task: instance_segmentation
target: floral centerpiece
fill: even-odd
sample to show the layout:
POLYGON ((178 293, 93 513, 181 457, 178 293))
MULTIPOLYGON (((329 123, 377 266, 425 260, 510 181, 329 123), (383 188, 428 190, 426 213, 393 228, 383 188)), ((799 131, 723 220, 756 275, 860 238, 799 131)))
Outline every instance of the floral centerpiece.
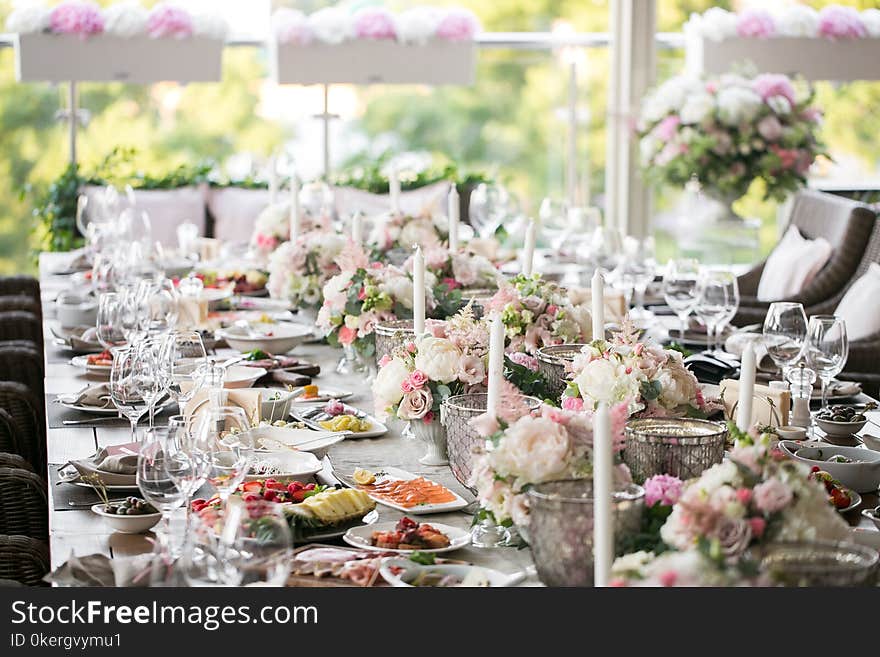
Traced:
POLYGON ((837 5, 827 5, 818 11, 804 4, 793 4, 772 12, 758 7, 749 8, 737 14, 715 6, 702 14, 693 14, 685 27, 685 31, 715 41, 722 41, 732 37, 761 39, 798 37, 805 38, 824 38, 832 40, 870 38, 880 38, 880 10, 872 8, 860 12, 852 7, 837 5))
POLYGON ((500 312, 505 328, 507 340, 507 352, 525 352, 532 356, 542 347, 556 344, 586 342, 591 337, 591 318, 589 310, 586 306, 571 304, 563 291, 558 285, 544 280, 538 275, 530 276, 518 275, 507 283, 503 283, 488 304, 487 312, 500 312))
MULTIPOLYGON (((287 201, 272 203, 266 206, 257 217, 250 240, 250 249, 259 258, 266 259, 282 244, 290 240, 290 220, 291 204, 287 201)), ((306 212, 300 216, 299 234, 304 235, 315 231, 328 232, 332 229, 330 217, 323 214, 316 216, 306 212)))
POLYGON ((446 230, 442 228, 436 218, 429 214, 412 215, 391 213, 376 217, 368 238, 368 242, 375 250, 377 256, 382 257, 393 249, 404 249, 409 252, 416 245, 426 251, 440 247, 446 236, 446 230))
POLYGON ((813 92, 799 93, 788 76, 765 73, 751 79, 731 73, 715 78, 701 79, 685 75, 668 80, 647 97, 643 104, 639 127, 641 162, 648 177, 657 183, 681 188, 695 178, 707 193, 727 206, 746 193, 753 181, 759 178, 764 182, 765 196, 779 200, 805 184, 807 171, 822 148, 817 135, 821 114, 812 104, 813 92))
MULTIPOLYGON (((429 301, 430 316, 436 319, 447 319, 463 308, 466 302, 465 294, 468 289, 496 289, 503 278, 495 266, 485 257, 468 252, 450 253, 448 249, 437 242, 423 249, 427 274, 430 278, 432 297, 429 301)), ((412 272, 412 255, 404 262, 404 269, 412 272)))
POLYGON ((567 367, 571 374, 571 380, 563 394, 563 407, 576 410, 585 407, 592 409, 600 402, 626 404, 630 415, 641 417, 663 417, 678 416, 705 417, 719 406, 705 399, 695 376, 684 365, 681 353, 658 345, 639 341, 637 333, 630 322, 625 322, 622 330, 614 334, 610 341, 596 340, 585 346, 567 367))
MULTIPOLYGON (((529 521, 528 499, 524 492, 531 486, 543 482, 592 477, 592 414, 588 412, 575 412, 544 405, 532 415, 515 388, 506 383, 503 401, 499 406, 497 419, 485 414, 471 420, 474 426, 490 443, 491 447, 478 454, 475 460, 471 481, 486 512, 499 524, 526 526, 529 521)), ((611 408, 613 448, 618 457, 624 446, 625 404, 611 408)), ((619 460, 614 473, 615 485, 631 483, 628 469, 619 460)))
POLYGON ((330 278, 339 273, 340 269, 336 261, 346 244, 347 238, 339 234, 313 231, 302 235, 292 242, 286 241, 272 253, 269 259, 269 276, 267 287, 271 297, 287 300, 297 307, 317 310, 323 303, 322 288, 330 278))
POLYGON ((728 459, 708 469, 697 479, 681 484, 666 478, 661 482, 646 481, 647 504, 671 506, 671 510, 658 532, 664 552, 658 556, 655 552, 641 551, 620 557, 615 563, 612 571, 618 585, 657 585, 668 586, 725 585, 735 583, 761 583, 759 566, 749 550, 776 541, 845 540, 849 528, 827 501, 824 486, 810 478, 807 467, 770 448, 770 438, 767 434, 756 440, 731 427, 731 433, 738 435, 737 442, 728 459))

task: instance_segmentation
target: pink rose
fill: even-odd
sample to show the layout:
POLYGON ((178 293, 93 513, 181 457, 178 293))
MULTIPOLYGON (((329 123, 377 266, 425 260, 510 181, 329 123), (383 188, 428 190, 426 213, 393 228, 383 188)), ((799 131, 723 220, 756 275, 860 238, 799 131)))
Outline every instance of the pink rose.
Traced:
POLYGON ((752 498, 752 491, 747 488, 739 488, 736 492, 736 497, 739 502, 744 505, 748 505, 752 498))
POLYGON ((661 585, 665 587, 673 587, 678 579, 678 575, 675 571, 669 570, 670 571, 665 571, 659 574, 658 579, 661 585))
POLYGON ((662 141, 667 142, 675 136, 677 129, 681 122, 678 116, 671 115, 664 118, 657 126, 655 130, 657 137, 662 141))
POLYGON ((584 404, 583 399, 579 397, 565 397, 562 401, 562 405, 563 409, 575 412, 579 412, 583 410, 584 404))
POLYGON ((645 481, 644 487, 645 493, 645 504, 650 507, 659 504, 666 506, 672 506, 677 503, 681 495, 683 484, 682 480, 676 477, 664 474, 660 474, 652 477, 645 481))
POLYGON ((340 329, 338 334, 339 342, 344 345, 348 345, 353 343, 357 336, 357 330, 344 325, 340 329))
POLYGON ((64 34, 75 34, 84 39, 90 35, 102 33, 104 29, 104 23, 100 7, 94 2, 83 0, 69 0, 55 7, 50 14, 50 30, 55 33, 64 34))
POLYGON ((409 380, 412 385, 414 389, 419 389, 423 387, 427 382, 428 378, 426 374, 420 370, 416 370, 411 373, 409 380))
POLYGON ((446 329, 446 324, 445 320, 425 319, 425 328, 428 333, 437 338, 447 338, 446 329))
POLYGON ((765 530, 766 526, 766 519, 759 517, 753 517, 748 519, 751 528, 751 532, 753 536, 757 539, 761 538, 765 530))
POLYGON ((459 366, 458 379, 464 383, 472 385, 481 383, 485 380, 486 372, 482 359, 474 355, 468 355, 461 358, 459 366))
POLYGON ((374 7, 367 7, 358 11, 353 17, 353 29, 356 36, 363 39, 388 40, 394 40, 398 37, 394 17, 390 12, 382 8, 374 7))
POLYGON ((761 9, 747 9, 738 15, 737 30, 737 34, 741 37, 764 38, 772 36, 776 33, 776 29, 775 22, 772 15, 768 11, 761 9))
POLYGON ((782 126, 776 116, 769 115, 760 120, 756 128, 758 132, 766 141, 777 141, 782 135, 783 131, 782 126))
POLYGON ((187 10, 165 3, 159 3, 150 12, 147 24, 147 31, 150 37, 155 38, 173 37, 179 39, 191 36, 194 30, 192 18, 187 10))
POLYGON ((407 394, 412 392, 415 388, 412 383, 410 379, 408 378, 401 383, 401 389, 403 393, 407 394))
POLYGON ((539 366, 538 359, 523 352, 516 352, 509 355, 510 360, 515 363, 524 367, 525 367, 534 372, 538 370, 539 366))
POLYGON ((823 8, 819 13, 819 20, 818 31, 819 35, 830 39, 845 38, 863 38, 867 36, 867 30, 857 10, 851 7, 835 5, 830 5, 823 8))
POLYGON ((389 363, 391 362, 392 358, 389 354, 385 354, 379 361, 378 364, 380 368, 385 366, 389 363))
POLYGON ((449 41, 468 41, 473 39, 480 30, 480 25, 478 20, 474 14, 469 10, 461 8, 450 8, 441 19, 437 26, 435 34, 437 38, 449 41))
POLYGON ((752 87, 755 92, 758 93, 765 102, 769 99, 775 96, 783 96, 793 107, 796 103, 796 93, 790 80, 787 76, 780 74, 760 74, 752 82, 752 87))
POLYGON ((792 169, 797 165, 798 159, 798 151, 794 149, 785 149, 773 144, 769 147, 771 151, 781 159, 780 169, 792 169))
POLYGON ((399 404, 397 412, 397 417, 403 420, 414 420, 423 418, 430 411, 433 404, 433 398, 429 389, 425 388, 417 389, 405 394, 399 404))
POLYGON ((480 436, 487 437, 496 433, 501 428, 496 418, 488 413, 484 413, 473 418, 469 422, 470 426, 475 429, 480 436))
POLYGON ((726 517, 722 517, 714 532, 714 537, 718 540, 721 550, 725 557, 730 558, 734 558, 740 555, 745 551, 752 539, 751 525, 748 521, 741 519, 734 519, 726 517))
POLYGON ((784 483, 776 479, 770 479, 755 486, 753 491, 755 507, 763 513, 773 513, 782 509, 789 505, 793 498, 792 490, 784 483))

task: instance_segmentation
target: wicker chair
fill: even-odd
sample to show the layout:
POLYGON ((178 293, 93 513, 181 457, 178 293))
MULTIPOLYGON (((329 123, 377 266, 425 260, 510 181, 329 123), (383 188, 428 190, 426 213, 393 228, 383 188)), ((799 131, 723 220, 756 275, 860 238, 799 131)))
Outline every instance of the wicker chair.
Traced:
POLYGON ((42 322, 36 314, 21 310, 0 311, 0 341, 17 340, 29 340, 37 346, 38 351, 42 354, 43 344, 42 322))
POLYGON ((20 535, 0 535, 0 580, 12 580, 27 586, 36 586, 45 585, 42 578, 49 573, 51 569, 50 555, 48 545, 43 541, 20 535))
POLYGON ((20 450, 27 453, 25 457, 34 467, 39 472, 44 472, 46 467, 46 435, 45 416, 42 410, 43 405, 34 392, 21 383, 0 381, 0 407, 12 418, 15 427, 18 431, 20 450))
POLYGON ((0 408, 0 453, 7 453, 19 455, 29 463, 31 467, 35 468, 39 467, 38 457, 34 452, 33 448, 35 441, 26 439, 10 414, 4 409, 0 408))
MULTIPOLYGON (((837 196, 804 189, 796 195, 791 215, 791 224, 797 227, 804 236, 810 239, 823 237, 829 241, 834 250, 829 262, 801 292, 788 298, 778 300, 800 302, 806 307, 821 303, 837 295, 852 278, 856 271, 875 224, 876 216, 872 210, 862 204, 837 196)), ((740 308, 732 323, 739 326, 763 321, 770 303, 757 300, 757 289, 766 261, 738 278, 741 297, 740 308)))
POLYGON ((28 295, 20 294, 15 295, 0 296, 0 312, 14 311, 19 310, 33 313, 36 317, 41 317, 42 313, 42 309, 39 300, 34 299, 28 295))
POLYGON ((36 350, 30 347, 4 345, 0 344, 0 372, 5 381, 14 381, 24 384, 37 395, 39 403, 38 408, 42 410, 44 406, 44 367, 42 355, 36 350))
POLYGON ((48 541, 48 511, 47 488, 45 479, 34 472, 33 468, 19 455, 0 453, 0 534, 21 535, 48 541))
POLYGON ((25 295, 30 297, 39 303, 41 297, 39 281, 34 277, 19 275, 13 276, 4 276, 0 277, 0 296, 21 295, 25 295))

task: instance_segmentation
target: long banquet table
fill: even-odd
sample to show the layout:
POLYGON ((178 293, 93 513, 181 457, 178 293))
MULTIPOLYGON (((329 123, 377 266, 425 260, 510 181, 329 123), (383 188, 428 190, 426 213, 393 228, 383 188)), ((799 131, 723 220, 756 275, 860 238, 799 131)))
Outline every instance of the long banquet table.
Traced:
MULTIPOLYGON (((53 569, 63 564, 73 552, 78 556, 99 553, 115 558, 152 551, 151 535, 129 535, 116 533, 86 507, 71 508, 67 502, 69 484, 53 485, 50 477, 49 503, 50 546, 53 569)), ((388 434, 380 438, 346 440, 331 448, 329 455, 335 469, 342 473, 351 473, 356 466, 377 469, 383 466, 395 466, 436 480, 470 500, 474 497, 456 481, 448 467, 423 466, 417 461, 425 450, 419 442, 402 437, 401 426, 391 422, 388 434)), ((70 355, 53 344, 50 327, 54 321, 54 301, 58 293, 70 287, 69 277, 51 274, 64 260, 65 254, 43 253, 40 258, 40 276, 43 300, 46 365, 45 392, 48 400, 58 394, 73 392, 95 381, 87 379, 81 370, 69 364, 70 355)), ((94 426, 68 426, 47 429, 49 475, 70 460, 89 457, 99 448, 130 442, 130 429, 126 422, 105 426, 99 420, 94 426)), ((337 375, 335 368, 340 352, 325 345, 312 344, 297 347, 293 354, 321 365, 321 373, 316 383, 352 390, 356 395, 350 400, 353 405, 371 412, 372 402, 368 386, 358 377, 337 375)), ((455 557, 508 573, 520 571, 532 563, 530 550, 514 548, 480 549, 469 546, 455 553, 455 557)), ((871 528, 870 523, 860 515, 860 509, 877 506, 877 494, 863 494, 863 504, 845 515, 850 525, 871 528)), ((463 512, 423 516, 427 519, 463 528, 470 527, 471 516, 463 512)), ((880 437, 880 411, 869 412, 869 422, 863 431, 880 437)), ((397 520, 403 514, 380 505, 381 521, 397 520)), ((236 352, 221 349, 216 356, 220 362, 236 352)), ((533 578, 526 585, 537 583, 533 578)))

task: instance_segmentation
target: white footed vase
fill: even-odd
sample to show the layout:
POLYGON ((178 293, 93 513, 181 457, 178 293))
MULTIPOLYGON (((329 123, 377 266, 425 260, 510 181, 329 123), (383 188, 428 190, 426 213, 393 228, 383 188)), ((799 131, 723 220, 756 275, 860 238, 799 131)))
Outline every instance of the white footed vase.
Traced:
POLYGON ((446 448, 447 442, 446 429, 438 420, 436 419, 426 423, 421 420, 409 420, 409 427, 412 434, 415 438, 426 445, 428 451, 418 460, 422 465, 437 466, 448 465, 447 452, 446 448))

